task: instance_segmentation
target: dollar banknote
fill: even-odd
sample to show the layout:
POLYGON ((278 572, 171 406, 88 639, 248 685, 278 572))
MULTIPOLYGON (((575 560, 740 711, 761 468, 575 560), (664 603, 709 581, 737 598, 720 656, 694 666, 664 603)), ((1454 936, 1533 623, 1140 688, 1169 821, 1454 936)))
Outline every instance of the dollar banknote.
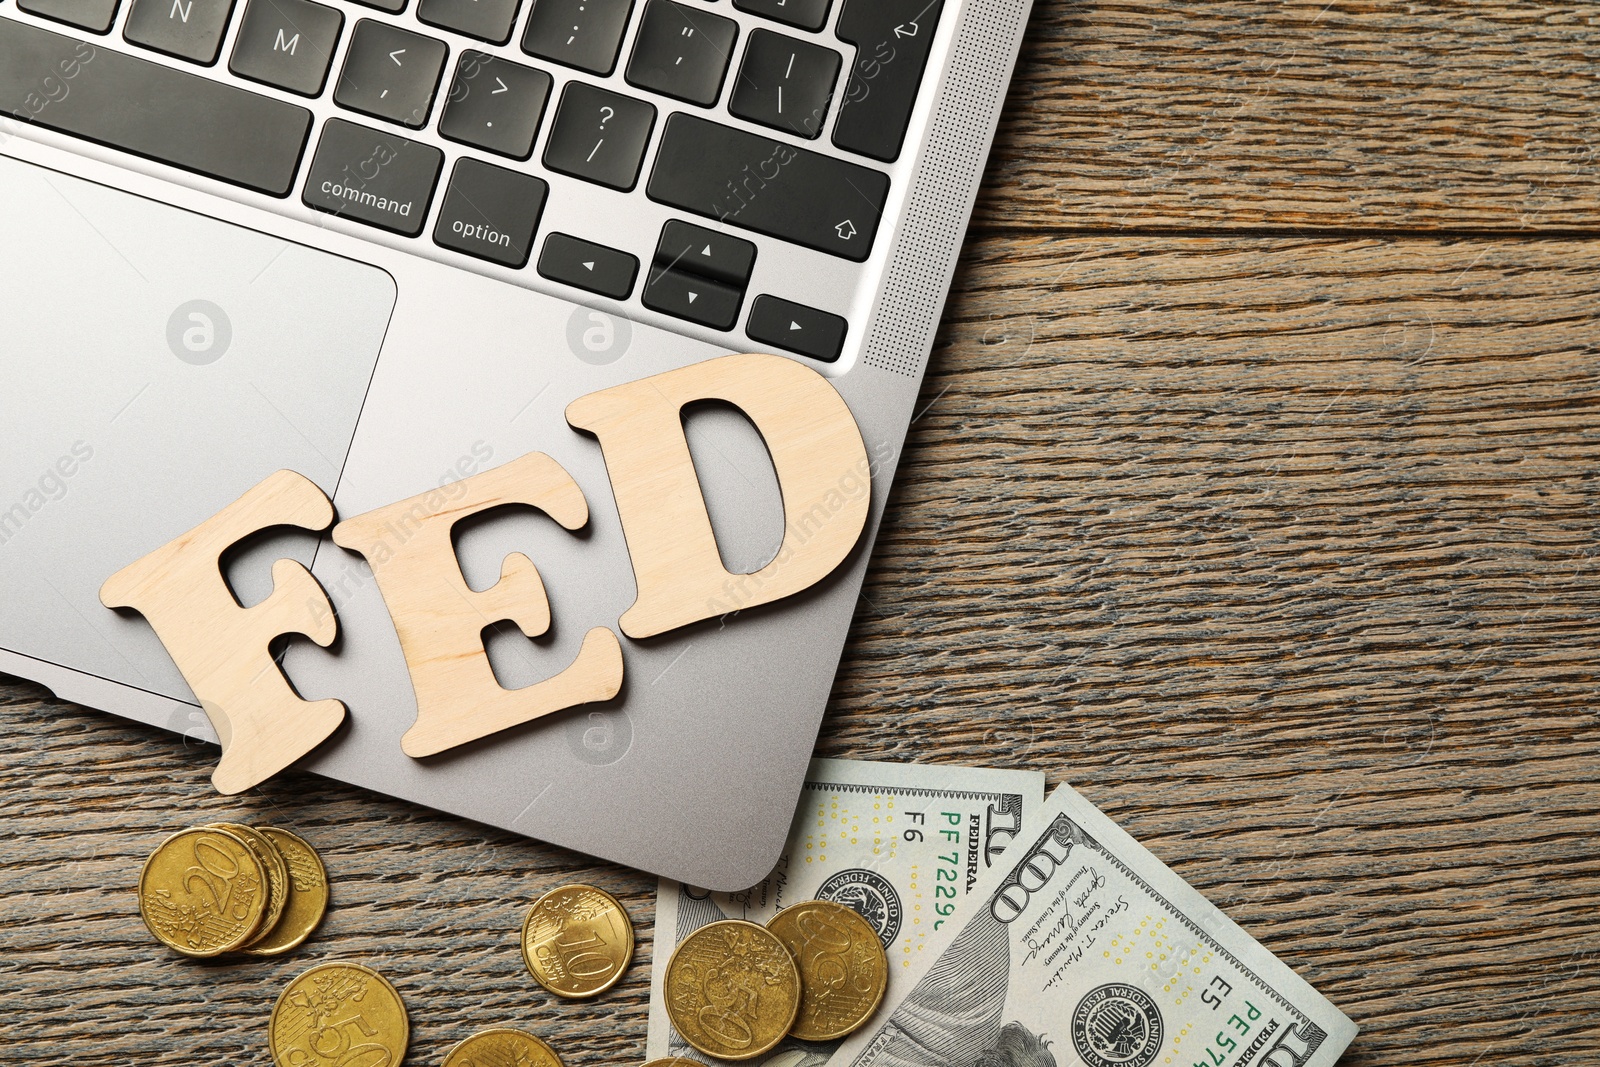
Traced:
POLYGON ((956 927, 945 928, 912 979, 836 1051, 828 1067, 1313 1067, 1331 1067, 1357 1033, 1354 1023, 1077 793, 1063 785, 1030 817, 1002 861, 982 876, 956 927))
MULTIPOLYGON (((1032 812, 1043 802, 1044 776, 1039 772, 817 759, 811 763, 788 841, 772 873, 760 883, 740 892, 709 892, 668 880, 659 883, 646 1059, 676 1056, 709 1059, 690 1047, 670 1026, 663 991, 664 971, 675 947, 702 925, 736 917, 763 924, 789 904, 818 899, 839 900, 861 913, 877 931, 890 957, 889 997, 945 928, 958 920, 969 892, 989 873, 1032 812)), ((790 1038, 754 1062, 769 1067, 821 1067, 838 1043, 806 1043, 790 1038)))

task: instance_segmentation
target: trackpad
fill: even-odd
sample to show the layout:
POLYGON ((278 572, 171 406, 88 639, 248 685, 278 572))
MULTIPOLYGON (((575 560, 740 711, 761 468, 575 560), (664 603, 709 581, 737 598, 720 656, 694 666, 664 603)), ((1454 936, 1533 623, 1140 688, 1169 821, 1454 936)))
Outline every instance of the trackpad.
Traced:
MULTIPOLYGON (((101 608, 97 589, 110 574, 203 521, 276 469, 296 469, 333 496, 395 301, 395 283, 379 269, 0 156, 0 276, 6 280, 5 314, 0 325, 0 428, 0 647, 182 700, 194 699, 153 633, 141 619, 101 608)), ((287 553, 309 563, 312 540, 287 553)))

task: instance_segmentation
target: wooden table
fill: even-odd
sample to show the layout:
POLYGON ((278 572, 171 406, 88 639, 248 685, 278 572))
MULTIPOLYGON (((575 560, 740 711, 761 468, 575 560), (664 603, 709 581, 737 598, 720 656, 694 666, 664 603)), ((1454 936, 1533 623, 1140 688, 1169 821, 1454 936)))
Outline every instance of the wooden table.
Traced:
MULTIPOLYGON (((1600 1063, 1600 706, 1595 685, 1600 644, 1600 242, 1600 12, 1589 3, 1041 0, 1000 138, 819 750, 824 755, 1033 767, 1072 783, 1361 1023, 1350 1066, 1600 1063)), ((637 1064, 644 1048, 647 966, 597 1004, 556 1004, 530 984, 514 934, 532 895, 567 878, 594 879, 626 899, 649 957, 654 879, 306 775, 287 775, 240 799, 218 798, 206 783, 214 751, 4 683, 0 1024, 7 1064, 268 1064, 263 1027, 276 992, 299 969, 331 955, 372 961, 395 978, 412 1008, 415 1064, 437 1063, 449 1042, 485 1024, 524 1024, 555 1042, 569 1067, 637 1064), (169 829, 223 816, 293 825, 321 846, 335 878, 336 908, 312 944, 278 962, 191 964, 157 949, 140 926, 130 885, 147 850, 169 829)))

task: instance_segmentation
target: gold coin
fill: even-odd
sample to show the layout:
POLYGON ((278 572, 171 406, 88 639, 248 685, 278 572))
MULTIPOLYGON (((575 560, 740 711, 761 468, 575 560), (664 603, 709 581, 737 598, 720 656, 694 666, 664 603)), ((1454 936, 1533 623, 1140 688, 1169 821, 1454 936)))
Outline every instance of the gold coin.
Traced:
POLYGON ((396 989, 376 971, 354 963, 324 963, 306 970, 287 985, 273 1008, 269 1024, 269 1047, 275 1063, 283 1067, 399 1067, 410 1041, 408 1015, 396 989))
POLYGON ((445 1057, 442 1067, 563 1067, 562 1062, 550 1046, 535 1036, 519 1030, 507 1028, 497 1028, 480 1032, 467 1038, 452 1048, 445 1057))
POLYGON ((840 903, 820 900, 795 904, 779 912, 767 925, 794 957, 801 979, 801 1003, 791 1034, 799 1040, 817 1042, 837 1040, 855 1031, 873 1015, 885 995, 889 969, 886 951, 874 928, 856 911, 840 903))
POLYGON ((243 948, 247 948, 259 942, 273 931, 283 913, 289 895, 288 870, 282 856, 272 844, 254 828, 245 825, 232 823, 215 823, 212 827, 230 832, 244 841, 261 865, 266 874, 266 907, 260 926, 243 948))
POLYGON ((559 887, 544 895, 530 908, 522 929, 522 953, 527 966, 539 984, 556 995, 571 998, 593 997, 612 987, 621 977, 632 956, 634 944, 633 926, 624 908, 612 895, 592 886, 576 884, 559 887))
POLYGON ((144 864, 137 887, 141 915, 149 930, 164 944, 187 956, 210 957, 234 950, 248 941, 260 928, 267 904, 266 871, 244 840, 228 831, 203 826, 180 831, 161 843, 144 864))
POLYGON ((800 976, 793 957, 774 933, 759 925, 741 920, 721 920, 692 932, 675 950, 668 964, 664 984, 668 1016, 680 1035, 697 1050, 723 1060, 744 1060, 756 1057, 776 1046, 793 1026, 801 1001, 800 976))
POLYGON ((329 887, 326 871, 316 851, 309 843, 289 831, 268 826, 259 828, 259 833, 271 843, 283 858, 288 872, 288 900, 278 924, 266 936, 259 938, 244 949, 245 954, 269 956, 285 953, 302 944, 322 921, 329 899, 329 887))

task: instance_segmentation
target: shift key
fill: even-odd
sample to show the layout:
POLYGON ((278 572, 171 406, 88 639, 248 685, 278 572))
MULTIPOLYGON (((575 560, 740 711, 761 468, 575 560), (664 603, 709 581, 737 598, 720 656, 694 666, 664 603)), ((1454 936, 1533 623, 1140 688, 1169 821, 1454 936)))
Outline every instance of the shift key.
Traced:
POLYGON ((889 191, 890 178, 879 171, 685 114, 676 112, 668 119, 647 189, 651 200, 858 262, 869 256, 889 191))
POLYGON ((434 147, 340 119, 330 119, 326 124, 306 182, 303 198, 307 206, 408 236, 416 236, 423 229, 444 156, 434 147))

